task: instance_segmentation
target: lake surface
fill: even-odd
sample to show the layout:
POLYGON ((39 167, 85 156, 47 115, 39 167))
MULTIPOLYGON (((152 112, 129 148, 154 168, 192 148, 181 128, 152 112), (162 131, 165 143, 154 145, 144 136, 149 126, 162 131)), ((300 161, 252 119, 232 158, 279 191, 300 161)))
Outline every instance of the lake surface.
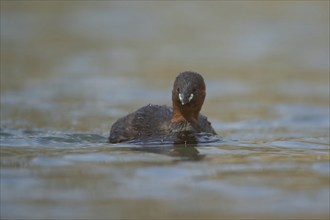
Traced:
POLYGON ((329 1, 262 1, 176 2, 48 1, 1 1, 1 110, 0 139, 1 143, 0 182, 0 218, 43 219, 73 219, 127 218, 144 219, 169 218, 210 219, 233 218, 284 218, 329 219, 330 114, 329 99, 329 1), (203 75, 207 86, 207 94, 202 113, 208 116, 220 139, 216 142, 191 146, 107 144, 110 127, 119 118, 149 103, 170 105, 172 84, 177 74, 186 70, 196 71, 203 75))

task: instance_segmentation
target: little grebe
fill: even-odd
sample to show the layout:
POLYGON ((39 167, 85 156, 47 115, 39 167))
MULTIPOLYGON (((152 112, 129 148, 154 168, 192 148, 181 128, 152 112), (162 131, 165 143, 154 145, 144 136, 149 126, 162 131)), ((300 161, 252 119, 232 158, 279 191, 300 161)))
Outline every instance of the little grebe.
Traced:
POLYGON ((206 93, 206 88, 203 78, 200 74, 193 72, 187 71, 181 73, 177 76, 173 86, 172 95, 172 101, 173 109, 169 107, 149 104, 128 115, 117 120, 112 126, 109 138, 110 143, 116 143, 126 141, 147 139, 153 137, 159 137, 182 132, 189 132, 194 134, 201 133, 206 133, 216 135, 216 133, 209 122, 206 117, 199 113, 202 107, 206 93))

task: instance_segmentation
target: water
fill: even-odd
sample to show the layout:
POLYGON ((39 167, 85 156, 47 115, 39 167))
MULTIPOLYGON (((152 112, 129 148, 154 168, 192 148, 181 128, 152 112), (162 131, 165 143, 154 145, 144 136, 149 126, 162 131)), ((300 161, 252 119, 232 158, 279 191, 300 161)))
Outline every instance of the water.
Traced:
POLYGON ((1 112, 0 137, 1 145, 0 180, 1 218, 47 219, 70 218, 203 218, 329 218, 329 168, 330 164, 329 147, 329 3, 325 1, 275 2, 122 2, 23 2, 1 1, 1 112), (206 81, 207 95, 202 111, 212 123, 220 139, 213 143, 185 146, 130 144, 107 144, 110 126, 116 119, 149 103, 170 105, 171 87, 177 72, 192 70, 202 73, 206 81))

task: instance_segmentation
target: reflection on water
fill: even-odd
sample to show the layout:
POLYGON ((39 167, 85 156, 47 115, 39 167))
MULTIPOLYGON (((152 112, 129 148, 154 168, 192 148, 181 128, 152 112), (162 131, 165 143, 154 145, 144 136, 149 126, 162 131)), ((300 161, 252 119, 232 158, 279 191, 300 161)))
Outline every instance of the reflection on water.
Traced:
POLYGON ((161 146, 159 145, 168 146, 173 146, 173 145, 177 146, 182 145, 182 146, 191 145, 198 145, 198 144, 203 146, 212 145, 219 143, 221 143, 221 139, 219 136, 209 133, 205 133, 203 132, 196 134, 190 131, 180 131, 182 132, 178 132, 167 134, 169 135, 156 136, 148 137, 140 139, 127 141, 124 143, 146 146, 161 146))
POLYGON ((154 218, 160 215, 174 217, 196 217, 200 218, 226 216, 237 217, 241 216, 280 217, 326 217, 329 203, 329 140, 323 138, 277 139, 260 142, 224 140, 220 143, 205 146, 183 145, 174 146, 166 145, 151 145, 141 146, 129 144, 108 144, 106 136, 91 133, 49 132, 33 130, 1 129, 1 199, 3 216, 45 218, 49 217, 64 218, 77 217, 81 218, 90 217, 137 217, 154 218), (16 208, 22 211, 15 212, 16 208))
POLYGON ((268 218, 329 218, 329 119, 329 1, 302 1, 290 2, 280 1, 230 2, 226 1, 202 2, 146 2, 76 1, 1 1, 1 48, 0 141, 1 145, 0 186, 1 218, 47 219, 56 218, 151 218, 268 218), (161 146, 158 137, 147 142, 107 144, 110 126, 117 119, 148 103, 170 105, 172 84, 176 74, 186 70, 201 72, 206 81, 207 95, 202 111, 206 115, 220 137, 197 136, 204 144, 186 144, 178 139, 181 144, 173 146, 174 139, 163 137, 161 146))
POLYGON ((149 146, 145 147, 141 146, 133 148, 130 148, 135 151, 154 153, 159 154, 170 155, 168 156, 178 157, 183 160, 185 159, 189 160, 196 161, 203 159, 205 155, 200 154, 197 148, 192 145, 176 145, 172 147, 166 146, 168 147, 161 147, 157 145, 155 146, 149 146))

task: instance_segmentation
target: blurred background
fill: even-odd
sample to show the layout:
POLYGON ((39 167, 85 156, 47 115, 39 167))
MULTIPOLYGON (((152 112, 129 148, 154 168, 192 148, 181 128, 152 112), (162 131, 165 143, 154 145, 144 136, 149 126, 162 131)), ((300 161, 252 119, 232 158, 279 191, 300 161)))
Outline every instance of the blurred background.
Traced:
POLYGON ((171 105, 171 87, 177 73, 187 70, 197 71, 202 74, 207 82, 207 97, 203 112, 216 121, 235 121, 250 118, 269 117, 278 114, 274 108, 278 103, 328 105, 329 92, 329 1, 256 1, 240 2, 216 1, 204 2, 104 1, 1 1, 1 123, 12 126, 22 126, 62 128, 84 130, 106 130, 114 119, 149 103, 171 105))
POLYGON ((13 1, 1 0, 1 92, 0 96, 1 186, 1 218, 58 218, 177 218, 229 218, 236 217, 329 219, 329 1, 28 1, 13 1), (188 69, 203 74, 207 87, 207 96, 202 110, 224 141, 207 147, 198 147, 202 160, 198 162, 182 157, 175 158, 161 154, 127 150, 127 146, 106 144, 110 127, 117 119, 149 103, 171 105, 171 87, 177 74, 188 69))

